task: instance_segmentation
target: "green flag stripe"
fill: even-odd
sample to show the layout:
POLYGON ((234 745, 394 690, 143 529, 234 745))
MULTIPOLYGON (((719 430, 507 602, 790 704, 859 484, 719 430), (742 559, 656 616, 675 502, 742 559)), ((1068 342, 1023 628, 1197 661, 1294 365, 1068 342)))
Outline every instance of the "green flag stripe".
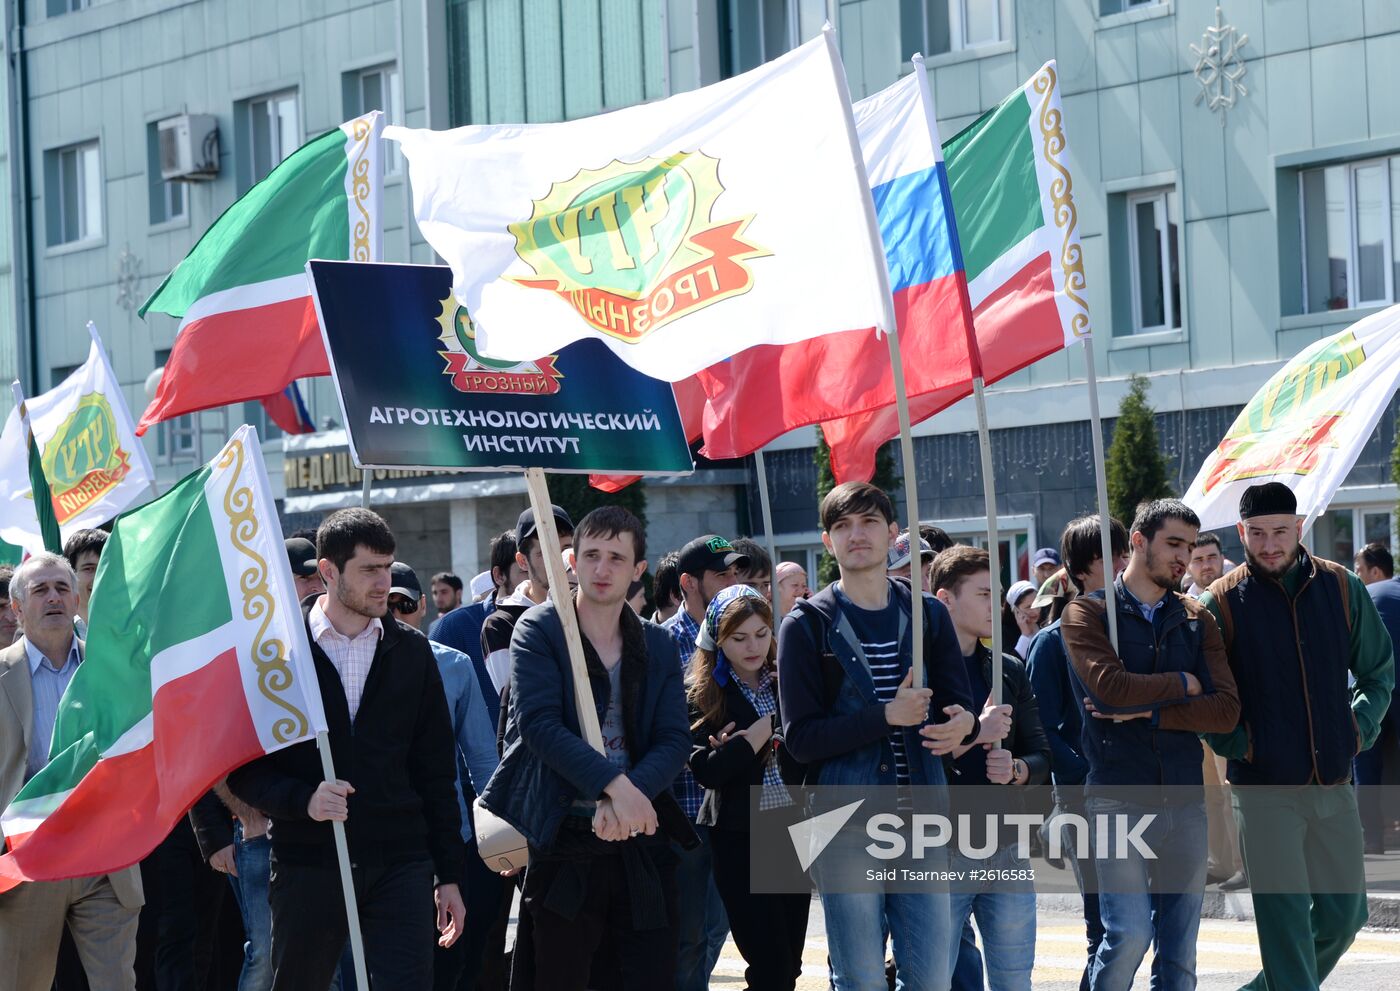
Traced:
POLYGON ((346 260, 349 256, 349 223, 345 187, 347 165, 345 132, 338 128, 302 146, 226 210, 140 309, 141 316, 149 309, 179 317, 200 297, 242 286, 301 274, 308 259, 346 260))
POLYGON ((947 142, 943 149, 967 277, 970 283, 1003 254, 1044 224, 1033 142, 1028 126, 1031 108, 1022 89, 947 142))
POLYGON ((32 433, 27 431, 28 470, 35 509, 45 549, 56 554, 62 554, 62 538, 54 510, 51 491, 43 468, 41 455, 32 433))
POLYGON ((92 733, 97 750, 105 750, 151 711, 150 659, 172 645, 183 643, 231 621, 232 611, 223 579, 219 547, 203 490, 211 469, 205 467, 182 480, 172 490, 150 504, 119 517, 99 563, 90 609, 87 652, 107 659, 109 663, 80 666, 64 698, 102 700, 99 706, 61 706, 55 727, 52 751, 55 755, 85 734, 92 733), (115 658, 128 658, 141 669, 109 662, 115 658))

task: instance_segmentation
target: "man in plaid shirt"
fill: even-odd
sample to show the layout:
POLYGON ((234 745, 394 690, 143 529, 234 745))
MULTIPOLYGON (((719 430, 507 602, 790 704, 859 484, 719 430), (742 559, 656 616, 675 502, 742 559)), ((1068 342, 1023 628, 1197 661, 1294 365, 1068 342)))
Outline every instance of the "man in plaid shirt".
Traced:
MULTIPOLYGON (((681 852, 676 877, 679 906, 679 941, 677 991, 705 991, 728 932, 728 920, 713 880, 708 827, 695 826, 702 842, 696 850, 681 852)), ((683 601, 680 610, 663 624, 676 644, 683 669, 687 667, 696 647, 695 639, 709 603, 719 591, 737 582, 737 572, 748 568, 749 558, 736 552, 726 538, 712 534, 693 539, 678 552, 677 568, 683 601)), ((694 822, 699 812, 704 793, 686 766, 671 789, 689 819, 694 822)))

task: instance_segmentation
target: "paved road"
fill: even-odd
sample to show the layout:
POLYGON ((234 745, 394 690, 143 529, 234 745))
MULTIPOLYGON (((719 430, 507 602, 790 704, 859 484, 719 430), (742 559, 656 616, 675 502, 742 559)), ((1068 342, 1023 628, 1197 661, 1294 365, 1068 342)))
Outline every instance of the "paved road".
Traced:
MULTIPOLYGON (((1253 922, 1202 920, 1198 948, 1198 971, 1200 991, 1234 991, 1258 972, 1259 960, 1253 922)), ((1083 964, 1083 922, 1065 914, 1042 912, 1037 921, 1037 954, 1032 986, 1039 991, 1075 991, 1083 964)), ((1400 987, 1400 932, 1364 931, 1324 987, 1331 989, 1364 991, 1400 987)), ((826 943, 819 902, 814 901, 799 991, 825 991, 827 984, 826 943)), ((728 942, 711 982, 712 991, 743 988, 743 961, 732 942, 728 942)), ((1140 971, 1134 989, 1147 989, 1149 985, 1150 956, 1140 971)))

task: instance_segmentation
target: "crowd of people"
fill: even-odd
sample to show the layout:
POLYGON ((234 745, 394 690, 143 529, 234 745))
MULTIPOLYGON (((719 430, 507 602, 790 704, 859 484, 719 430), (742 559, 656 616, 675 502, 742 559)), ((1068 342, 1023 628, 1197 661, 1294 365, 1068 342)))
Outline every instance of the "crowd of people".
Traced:
MULTIPOLYGON (((341 509, 285 543, 321 694, 338 780, 327 781, 313 741, 269 753, 221 780, 142 863, 104 877, 28 884, 0 896, 0 988, 341 990, 355 985, 331 822, 344 822, 367 966, 373 987, 459 991, 705 988, 731 935, 754 991, 792 990, 802 972, 812 891, 755 892, 752 834, 822 812, 813 786, 889 786, 900 796, 952 785, 1052 788, 1057 813, 1152 813, 1145 837, 1158 859, 1063 845, 1082 894, 1087 951, 1081 988, 1127 990, 1151 948, 1154 988, 1194 988, 1197 934, 1206 884, 1234 891, 1267 874, 1269 890, 1252 895, 1263 968, 1251 988, 1318 988, 1367 919, 1362 856, 1385 849, 1385 817, 1376 797, 1352 785, 1378 783, 1400 623, 1400 584, 1385 546, 1367 545, 1348 568, 1308 552, 1292 491, 1274 482, 1249 488, 1238 507, 1244 563, 1233 567, 1191 509, 1174 499, 1144 502, 1128 525, 1110 519, 1107 563, 1097 515, 1069 522, 1058 545, 1028 555, 1029 574, 993 603, 990 556, 928 524, 901 531, 889 496, 869 483, 845 483, 821 501, 822 538, 840 577, 815 592, 799 564, 773 561, 756 541, 705 533, 649 564, 646 529, 624 508, 601 507, 578 519, 551 507, 572 593, 552 589, 540 525, 531 509, 491 542, 486 570, 468 582, 445 571, 422 583, 383 519, 369 509, 341 509), (529 865, 520 871, 489 866, 475 851, 473 799, 528 841, 529 865), (586 742, 560 598, 571 597, 602 747, 586 742), (1005 647, 997 699, 990 636, 999 622, 1005 647), (1136 805, 1115 790, 1132 785, 1173 794, 1136 805), (920 665, 913 660, 913 619, 922 620, 920 665), (919 568, 923 608, 914 609, 913 568, 919 568), (430 596, 438 617, 423 631, 430 596)), ((1036 898, 1024 849, 998 833, 982 884, 842 890, 825 854, 807 872, 824 916, 830 981, 835 990, 1030 988, 1036 949, 1036 898)), ((1 806, 44 765, 61 693, 82 661, 88 602, 106 534, 94 529, 70 537, 64 555, 36 554, 0 576, 1 806)), ((955 848, 944 861, 953 870, 974 866, 955 848)))

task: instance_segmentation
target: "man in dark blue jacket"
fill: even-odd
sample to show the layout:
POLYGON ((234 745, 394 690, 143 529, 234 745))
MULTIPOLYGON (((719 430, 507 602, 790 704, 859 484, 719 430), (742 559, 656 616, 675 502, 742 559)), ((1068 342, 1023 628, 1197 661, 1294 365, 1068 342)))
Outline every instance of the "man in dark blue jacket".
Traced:
POLYGON ((577 614, 592 697, 602 734, 603 753, 583 740, 575 700, 575 686, 561 614, 552 600, 528 610, 517 621, 511 643, 510 702, 502 761, 481 798, 483 805, 519 829, 529 842, 530 856, 522 896, 533 926, 529 961, 515 960, 516 976, 528 965, 529 981, 511 983, 551 991, 583 991, 588 985, 593 952, 607 939, 617 955, 624 991, 673 988, 676 969, 675 855, 658 828, 658 807, 670 797, 669 788, 688 755, 691 741, 680 668, 674 645, 665 630, 638 617, 626 604, 627 587, 645 571, 645 534, 637 517, 618 507, 604 507, 587 514, 574 530, 578 587, 577 614))
MULTIPOLYGON (((1073 685, 1059 619, 1036 634, 1028 651, 1027 670, 1039 705, 1039 713, 1051 750, 1051 775, 1055 788, 1056 814, 1084 815, 1083 785, 1089 766, 1082 752, 1083 706, 1073 685)), ((1067 525, 1061 536, 1061 559, 1078 595, 1100 594, 1106 582, 1098 515, 1080 517, 1067 525)), ((1103 935, 1093 857, 1078 858, 1071 842, 1064 845, 1083 898, 1088 961, 1081 977, 1080 991, 1088 991, 1091 965, 1103 935)), ((1127 531, 1119 520, 1111 519, 1110 533, 1114 557, 1113 576, 1117 576, 1127 564, 1129 544, 1127 531)))
POLYGON ((1117 645, 1111 641, 1104 597, 1078 597, 1066 605, 1060 624, 1076 687, 1091 715, 1081 731, 1082 750, 1088 761, 1085 807, 1092 826, 1104 934, 1090 967, 1090 986, 1097 991, 1128 991, 1149 946, 1155 947, 1153 986, 1164 991, 1191 991, 1196 985, 1196 943, 1206 875, 1207 831, 1202 775, 1203 753, 1197 733, 1228 731, 1239 718, 1239 701, 1216 623, 1201 603, 1176 592, 1199 530, 1199 517, 1184 503, 1164 498, 1140 506, 1129 533, 1134 556, 1114 586, 1117 645), (1140 836, 1143 847, 1124 842, 1127 835, 1140 836), (1120 828, 1108 835, 1098 832, 1111 822, 1120 828), (1127 786, 1151 786, 1126 792, 1127 786))
MULTIPOLYGON (((1377 786, 1381 784, 1386 742, 1392 755, 1400 744, 1400 706, 1391 704, 1386 718, 1392 730, 1391 738, 1387 741, 1383 729, 1372 746, 1358 754, 1354 760, 1355 781, 1359 787, 1358 802, 1364 833, 1366 855, 1384 855, 1385 824, 1381 804, 1381 791, 1377 786)), ((1394 564, 1391 552, 1384 544, 1374 542, 1365 546, 1357 553, 1354 564, 1357 577, 1363 581, 1392 641, 1392 649, 1400 642, 1400 580, 1394 576, 1394 564)))
MULTIPOLYGON (((796 761, 809 765, 809 784, 856 786, 945 786, 942 756, 958 745, 981 741, 959 642, 945 606, 925 592, 923 666, 929 688, 912 688, 911 586, 886 576, 887 551, 898 530, 889 496, 868 483, 845 483, 834 488, 822 502, 823 543, 840 565, 841 579, 806 600, 799 600, 782 624, 779 642, 779 682, 785 745, 796 761)), ((829 885, 823 868, 840 860, 827 851, 811 867, 825 912, 831 970, 837 988, 864 991, 884 990, 884 931, 889 933, 901 986, 911 989, 947 988, 951 977, 951 912, 947 890, 880 890, 876 897, 829 885)), ((1003 711, 994 722, 988 741, 1006 736, 1010 717, 1003 711)))

